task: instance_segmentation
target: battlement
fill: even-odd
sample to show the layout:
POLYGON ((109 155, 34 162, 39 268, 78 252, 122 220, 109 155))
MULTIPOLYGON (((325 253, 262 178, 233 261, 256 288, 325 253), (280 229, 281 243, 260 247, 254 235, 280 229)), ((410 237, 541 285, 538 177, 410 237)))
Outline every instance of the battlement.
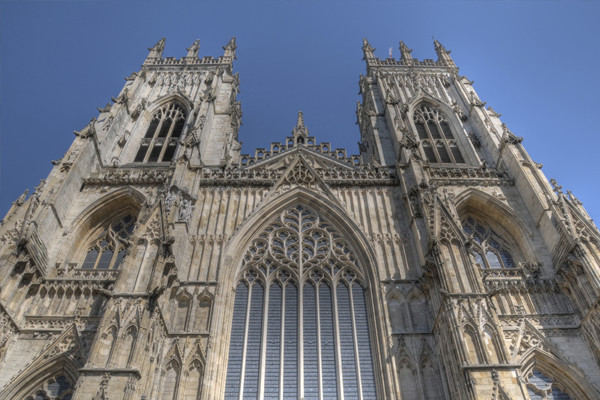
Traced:
POLYGON ((367 67, 405 67, 434 68, 449 68, 456 69, 456 66, 450 56, 451 51, 447 50, 441 43, 434 39, 434 44, 435 50, 438 56, 438 60, 429 59, 419 60, 412 57, 412 49, 409 49, 401 40, 399 43, 399 49, 401 54, 401 58, 397 60, 391 56, 383 60, 374 56, 374 52, 375 50, 366 39, 363 39, 363 49, 364 59, 367 63, 367 67))
POLYGON ((234 37, 223 47, 224 55, 217 58, 210 56, 199 58, 198 54, 200 47, 199 40, 197 40, 187 49, 187 55, 181 58, 171 57, 163 57, 163 53, 166 40, 163 38, 156 43, 153 47, 148 49, 150 52, 143 64, 145 67, 152 66, 207 66, 231 65, 235 57, 236 46, 234 37))

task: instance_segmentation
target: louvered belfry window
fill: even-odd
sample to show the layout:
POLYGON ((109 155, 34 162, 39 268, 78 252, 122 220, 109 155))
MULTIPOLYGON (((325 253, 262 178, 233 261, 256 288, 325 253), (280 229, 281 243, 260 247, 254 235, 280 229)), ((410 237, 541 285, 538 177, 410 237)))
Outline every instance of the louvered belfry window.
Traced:
POLYGON ((415 111, 414 120, 417 131, 423 150, 428 161, 434 163, 463 163, 465 162, 448 122, 444 115, 436 109, 423 104, 415 111))
POLYGON ((314 212, 301 205, 281 213, 250 246, 245 256, 236 289, 230 345, 225 400, 251 399, 376 399, 376 394, 364 286, 354 255, 340 235, 314 212))
POLYGON ((171 161, 175 153, 177 146, 178 140, 181 135, 186 119, 186 113, 183 107, 177 103, 170 103, 158 109, 153 115, 147 130, 134 161, 137 162, 167 162, 171 161))

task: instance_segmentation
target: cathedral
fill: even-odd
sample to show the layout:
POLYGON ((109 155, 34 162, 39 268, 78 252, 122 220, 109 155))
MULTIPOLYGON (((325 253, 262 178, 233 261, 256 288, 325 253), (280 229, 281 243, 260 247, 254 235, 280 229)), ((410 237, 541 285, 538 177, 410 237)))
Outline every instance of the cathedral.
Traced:
POLYGON ((237 44, 233 38, 220 57, 199 57, 199 41, 194 41, 183 58, 163 57, 164 38, 152 47, 140 70, 129 75, 123 88, 76 136, 71 146, 33 193, 17 198, 0 225, 0 400, 237 400, 248 399, 299 400, 474 400, 551 399, 592 400, 600 398, 600 233, 578 199, 545 175, 492 107, 487 107, 441 43, 433 41, 438 60, 413 58, 410 49, 400 41, 400 58, 379 59, 365 38, 362 48, 367 71, 359 78, 361 100, 355 109, 360 133, 358 156, 313 137, 301 111, 282 141, 243 155, 238 137, 242 113, 237 96, 240 79, 233 66, 237 44))

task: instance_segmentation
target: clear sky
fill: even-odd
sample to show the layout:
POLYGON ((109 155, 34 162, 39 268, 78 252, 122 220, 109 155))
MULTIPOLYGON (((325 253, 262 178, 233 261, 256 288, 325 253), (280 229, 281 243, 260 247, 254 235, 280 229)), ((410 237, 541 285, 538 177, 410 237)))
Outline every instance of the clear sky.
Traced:
POLYGON ((436 58, 432 42, 433 35, 449 49, 462 74, 472 80, 481 99, 493 107, 516 135, 525 137, 524 145, 536 162, 544 163, 543 171, 578 196, 593 217, 600 217, 597 155, 600 142, 598 125, 600 82, 598 75, 600 60, 600 3, 575 1, 423 1, 419 2, 353 1, 190 1, 0 1, 0 8, 0 219, 23 190, 34 186, 51 171, 51 160, 60 159, 74 138, 73 131, 81 129, 122 87, 125 77, 139 69, 150 47, 163 36, 167 38, 164 56, 183 57, 194 39, 200 39, 200 56, 220 56, 227 41, 236 35, 238 48, 235 70, 240 73, 243 117, 240 133, 244 153, 283 139, 293 128, 298 110, 303 110, 307 127, 317 139, 356 153, 359 136, 355 115, 359 74, 366 72, 361 51, 362 38, 366 36, 380 58, 387 57, 390 46, 394 57, 399 59, 398 40, 405 41, 417 59, 436 58))

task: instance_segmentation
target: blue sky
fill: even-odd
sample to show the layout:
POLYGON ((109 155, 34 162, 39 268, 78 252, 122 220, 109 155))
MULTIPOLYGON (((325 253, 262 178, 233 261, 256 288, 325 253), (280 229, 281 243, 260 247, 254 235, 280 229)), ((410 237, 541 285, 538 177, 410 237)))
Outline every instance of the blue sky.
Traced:
POLYGON ((0 1, 0 213, 3 217, 13 200, 47 176, 52 166, 50 161, 61 157, 74 138, 73 131, 80 129, 122 88, 124 77, 139 69, 150 47, 163 36, 167 38, 165 56, 183 57, 192 41, 200 39, 200 56, 220 56, 229 37, 236 36, 238 48, 235 70, 240 73, 243 117, 240 138, 245 153, 283 139, 293 128, 298 110, 303 110, 309 131, 320 140, 357 154, 358 131, 355 114, 359 74, 366 72, 361 51, 362 37, 367 37, 379 57, 385 58, 391 46, 394 57, 399 58, 398 41, 403 40, 412 50, 415 58, 436 58, 432 42, 433 35, 449 49, 462 74, 471 79, 481 99, 493 107, 516 135, 525 137, 524 145, 536 162, 544 163, 543 171, 581 199, 592 217, 600 217, 597 153, 600 146, 597 121, 600 87, 598 68, 600 61, 600 3, 572 1, 361 2, 323 1, 202 2, 74 1, 0 1))

